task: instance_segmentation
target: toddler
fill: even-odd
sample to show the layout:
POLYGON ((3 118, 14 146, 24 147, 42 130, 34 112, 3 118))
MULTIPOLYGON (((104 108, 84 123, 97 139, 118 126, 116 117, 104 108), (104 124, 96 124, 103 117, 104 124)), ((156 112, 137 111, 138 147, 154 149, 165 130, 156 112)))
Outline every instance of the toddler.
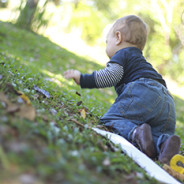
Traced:
POLYGON ((74 79, 77 84, 81 86, 81 88, 102 88, 114 86, 118 96, 114 103, 100 120, 106 127, 112 128, 114 132, 122 136, 138 147, 143 152, 152 159, 158 158, 161 163, 169 164, 171 157, 178 153, 180 148, 180 139, 178 136, 174 135, 176 119, 175 110, 173 99, 166 87, 166 83, 160 74, 153 68, 151 64, 147 62, 142 53, 144 47, 147 39, 147 28, 145 23, 138 17, 134 15, 130 15, 119 19, 114 23, 107 36, 106 45, 106 52, 110 60, 107 64, 106 68, 98 71, 95 71, 91 74, 82 74, 77 70, 69 70, 64 73, 65 78, 69 79, 70 78, 74 79))

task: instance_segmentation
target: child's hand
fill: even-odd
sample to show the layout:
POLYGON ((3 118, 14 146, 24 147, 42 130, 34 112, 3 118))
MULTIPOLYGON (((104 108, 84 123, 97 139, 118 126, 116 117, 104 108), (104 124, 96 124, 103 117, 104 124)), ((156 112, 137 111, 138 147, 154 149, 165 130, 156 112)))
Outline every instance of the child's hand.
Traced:
POLYGON ((76 84, 80 85, 80 77, 81 73, 77 70, 69 70, 65 72, 64 73, 64 77, 67 79, 71 79, 69 78, 75 79, 73 80, 77 83, 76 84))

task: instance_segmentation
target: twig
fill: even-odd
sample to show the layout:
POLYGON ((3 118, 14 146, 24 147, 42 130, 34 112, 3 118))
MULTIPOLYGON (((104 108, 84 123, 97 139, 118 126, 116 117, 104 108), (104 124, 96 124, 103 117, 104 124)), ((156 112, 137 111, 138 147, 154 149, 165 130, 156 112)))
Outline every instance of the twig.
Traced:
POLYGON ((84 125, 80 123, 80 122, 75 119, 69 119, 72 121, 76 124, 83 128, 84 128, 84 125))

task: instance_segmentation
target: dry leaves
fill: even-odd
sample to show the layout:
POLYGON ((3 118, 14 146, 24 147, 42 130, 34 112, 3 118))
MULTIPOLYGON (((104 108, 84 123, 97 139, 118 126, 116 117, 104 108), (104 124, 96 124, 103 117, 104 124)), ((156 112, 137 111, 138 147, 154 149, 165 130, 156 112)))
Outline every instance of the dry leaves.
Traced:
POLYGON ((79 111, 81 117, 84 119, 86 118, 87 110, 88 109, 85 108, 77 110, 79 111))
POLYGON ((184 175, 179 173, 180 172, 178 172, 174 170, 169 166, 166 164, 164 164, 163 169, 167 171, 170 175, 177 179, 182 180, 180 181, 184 181, 184 175))
POLYGON ((180 155, 181 154, 178 154, 174 155, 170 161, 170 167, 174 170, 181 174, 184 174, 184 156, 180 155))
POLYGON ((77 106, 80 106, 82 103, 82 101, 78 101, 80 102, 77 102, 77 106))
POLYGON ((47 98, 50 98, 51 97, 48 91, 41 89, 37 86, 35 84, 34 88, 36 92, 37 91, 42 94, 47 98))
POLYGON ((24 118, 25 118, 32 121, 34 120, 36 116, 36 112, 34 108, 35 107, 31 107, 33 106, 29 104, 23 104, 20 108, 20 109, 17 113, 18 116, 24 118))
POLYGON ((30 100, 25 94, 20 91, 17 91, 17 94, 19 94, 23 101, 27 104, 31 104, 30 100))
POLYGON ((173 156, 170 162, 170 166, 166 164, 163 165, 163 168, 171 175, 177 179, 182 180, 180 181, 184 181, 184 166, 183 168, 184 162, 184 157, 182 155, 176 154, 177 155, 173 156))
POLYGON ((3 103, 7 113, 15 114, 20 117, 23 118, 25 118, 32 121, 34 120, 36 116, 36 112, 34 107, 31 104, 29 99, 26 95, 22 93, 20 96, 23 100, 24 100, 25 104, 12 103, 5 94, 1 92, 0 95, 0 101, 3 103))
POLYGON ((81 113, 81 116, 84 120, 86 117, 86 113, 85 109, 82 109, 80 113, 81 113))
POLYGON ((76 95, 81 96, 81 94, 80 93, 76 91, 76 95))

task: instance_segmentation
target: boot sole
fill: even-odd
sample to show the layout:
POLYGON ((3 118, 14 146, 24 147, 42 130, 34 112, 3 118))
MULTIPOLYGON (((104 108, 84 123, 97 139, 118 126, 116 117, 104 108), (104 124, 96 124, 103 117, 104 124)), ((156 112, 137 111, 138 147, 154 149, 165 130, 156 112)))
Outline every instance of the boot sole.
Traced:
POLYGON ((164 147, 159 156, 158 160, 162 163, 168 164, 169 166, 169 163, 172 157, 177 154, 179 153, 180 146, 180 142, 181 142, 179 137, 175 135, 174 135, 170 137, 165 141, 167 141, 164 146, 164 147))
POLYGON ((151 129, 150 125, 146 124, 144 124, 139 127, 140 130, 138 131, 141 131, 143 136, 142 135, 141 139, 139 139, 138 138, 137 143, 141 151, 151 158, 155 158, 157 154, 156 151, 153 140, 151 129))

